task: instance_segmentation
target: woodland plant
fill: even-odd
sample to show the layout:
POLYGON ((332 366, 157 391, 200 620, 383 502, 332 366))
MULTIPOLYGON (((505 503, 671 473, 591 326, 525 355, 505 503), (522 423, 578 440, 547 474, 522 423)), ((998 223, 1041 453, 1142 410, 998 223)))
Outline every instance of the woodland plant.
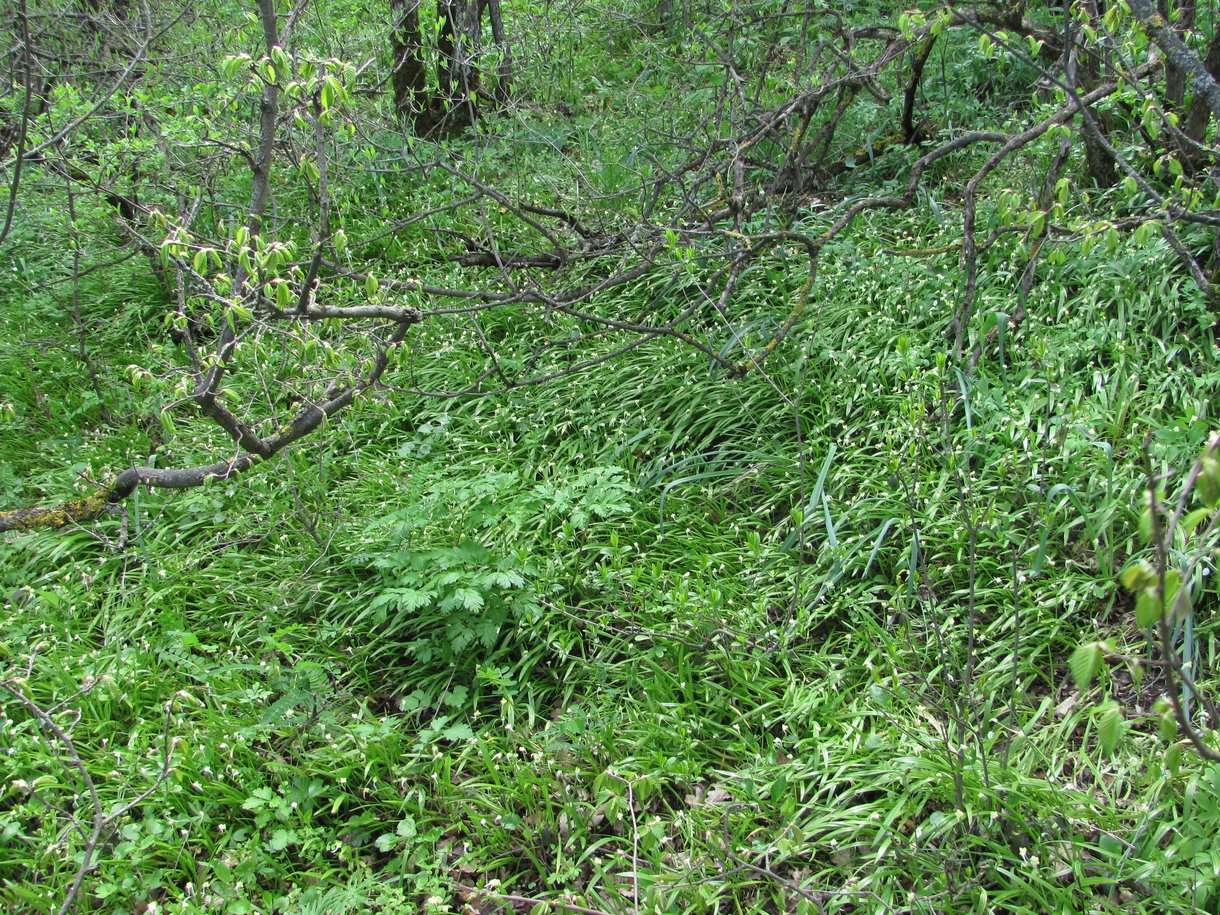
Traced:
MULTIPOLYGON (((1133 561, 1122 573, 1122 584, 1134 599, 1134 620, 1139 629, 1147 633, 1151 652, 1166 694, 1159 704, 1162 737, 1169 743, 1168 763, 1175 769, 1180 763, 1180 752, 1185 746, 1207 763, 1220 763, 1220 755, 1212 735, 1217 719, 1215 701, 1197 684, 1204 664, 1196 640, 1196 607, 1209 605, 1213 589, 1208 587, 1220 542, 1220 434, 1213 435, 1184 478, 1177 498, 1166 505, 1166 493, 1145 450, 1148 505, 1140 521, 1140 531, 1150 556, 1133 561)), ((1124 660, 1138 683, 1144 676, 1143 662, 1138 657, 1117 657, 1113 644, 1095 641, 1077 649, 1071 660, 1072 672, 1080 690, 1089 688, 1108 659, 1124 660)), ((1118 703, 1111 700, 1103 707, 1099 737, 1104 752, 1113 752, 1124 723, 1118 703)))
POLYGON ((288 9, 17 3, 5 16, 9 73, 1 91, 0 445, 2 652, 0 898, 11 911, 445 912, 564 908, 596 912, 1197 911, 1216 907, 1213 563, 1217 520, 1215 292, 1214 4, 1183 4, 1166 20, 1144 3, 862 4, 832 15, 815 4, 391 4, 378 11, 315 0, 288 9))

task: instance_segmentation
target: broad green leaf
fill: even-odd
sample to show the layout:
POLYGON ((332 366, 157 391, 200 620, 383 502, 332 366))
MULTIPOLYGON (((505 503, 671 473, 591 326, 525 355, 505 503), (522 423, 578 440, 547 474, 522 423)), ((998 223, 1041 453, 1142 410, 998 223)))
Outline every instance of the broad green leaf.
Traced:
POLYGON ((1210 454, 1203 459, 1195 487, 1196 492, 1205 505, 1211 508, 1216 508, 1220 503, 1220 460, 1210 454))
POLYGON ((1179 734, 1179 728, 1168 702, 1158 703, 1158 710, 1160 714, 1158 725, 1161 738, 1167 742, 1173 742, 1178 740, 1179 734))
POLYGON ((484 597, 475 589, 466 587, 457 589, 453 592, 452 599, 456 604, 469 611, 479 611, 484 605, 484 597))
POLYGON ((273 793, 271 789, 266 787, 255 789, 250 796, 244 801, 242 807, 247 810, 259 810, 266 806, 273 798, 273 793))
POLYGON ((1181 586, 1181 575, 1179 571, 1175 569, 1166 570, 1164 577, 1164 591, 1163 598, 1165 603, 1171 605, 1178 593, 1181 586))
POLYGON ((291 65, 287 54, 281 46, 276 46, 271 49, 271 58, 275 66, 280 72, 287 73, 291 71, 291 65))
POLYGON ((1142 629, 1152 625, 1162 617, 1164 609, 1164 604, 1154 588, 1146 588, 1139 592, 1136 599, 1135 614, 1136 622, 1142 629))
POLYGON ((1098 736, 1099 745, 1103 755, 1110 756, 1116 749, 1121 732, 1123 722, 1121 709, 1117 702, 1110 700, 1099 707, 1098 736))
POLYGON ((1140 516, 1138 528, 1141 539, 1145 543, 1151 543, 1154 532, 1152 514, 1150 509, 1146 507, 1142 512, 1140 516))
POLYGON ((400 839, 398 835, 391 833, 384 833, 375 840, 375 847, 383 853, 388 853, 396 846, 400 839))
POLYGON ((440 735, 446 740, 453 741, 467 740, 473 737, 473 732, 467 724, 463 723, 458 723, 445 728, 440 735))
POLYGON ((1163 767, 1172 775, 1177 775, 1180 771, 1183 752, 1183 748, 1181 744, 1175 741, 1170 743, 1165 752, 1163 760, 1163 767))
POLYGON ((1170 611, 1170 621, 1175 623, 1189 616, 1193 607, 1192 595, 1190 587, 1178 588, 1175 595, 1169 603, 1170 611))
POLYGON ((1153 567, 1145 560, 1141 560, 1127 568, 1123 573, 1121 578, 1123 586, 1129 591, 1135 592, 1150 586, 1155 583, 1156 576, 1153 567))
POLYGON ((292 831, 285 829, 277 829, 273 833, 267 845, 271 851, 282 851, 296 839, 292 831))
POLYGON ((1082 692, 1089 688, 1100 669, 1104 658, 1105 647, 1103 643, 1093 642, 1078 646, 1069 659, 1069 668, 1078 690, 1082 692))
POLYGON ((1187 536, 1193 534, 1200 524, 1211 517, 1214 511, 1214 507, 1208 507, 1195 509, 1187 514, 1183 519, 1181 523, 1181 528, 1187 536))

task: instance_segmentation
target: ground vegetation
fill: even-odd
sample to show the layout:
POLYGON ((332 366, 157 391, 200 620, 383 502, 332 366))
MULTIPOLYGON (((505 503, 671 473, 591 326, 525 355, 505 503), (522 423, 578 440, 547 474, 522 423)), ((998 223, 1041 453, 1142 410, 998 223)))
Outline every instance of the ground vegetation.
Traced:
POLYGON ((5 623, 0 645, 0 898, 10 911, 343 912, 1188 912, 1220 910, 1220 741, 1216 737, 1214 582, 1220 477, 1216 438, 1220 9, 1212 2, 791 3, 395 0, 375 10, 337 0, 246 3, 20 0, 4 8, 6 69, 0 92, 0 585, 5 623))

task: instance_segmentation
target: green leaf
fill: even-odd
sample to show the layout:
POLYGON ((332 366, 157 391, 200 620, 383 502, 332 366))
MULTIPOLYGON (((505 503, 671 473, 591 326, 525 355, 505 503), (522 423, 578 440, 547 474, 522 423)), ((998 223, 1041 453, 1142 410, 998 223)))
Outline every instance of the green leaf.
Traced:
POLYGON ((1179 571, 1175 569, 1166 570, 1164 577, 1164 590, 1163 599, 1166 604, 1172 604, 1179 591, 1181 584, 1181 575, 1179 571))
POLYGON ((473 732, 467 724, 463 723, 458 723, 445 728, 440 735, 446 740, 453 741, 467 740, 473 738, 473 732))
POLYGON ((454 604, 472 612, 482 609, 484 605, 484 598, 477 590, 467 587, 454 589, 451 599, 454 604))
POLYGON ((1200 524, 1212 516, 1214 509, 1210 507, 1196 509, 1188 513, 1183 519, 1181 523, 1181 528, 1187 536, 1193 534, 1200 524))
POLYGON ((221 64, 221 75, 226 79, 232 79, 238 75, 242 69, 249 66, 250 62, 250 56, 245 54, 226 57, 221 64))
POLYGON ((1141 560, 1127 568, 1123 573, 1121 579, 1123 586, 1129 591, 1134 592, 1142 590, 1154 584, 1156 579, 1155 571, 1149 562, 1145 560, 1141 560))
POLYGON ((1135 614, 1136 622, 1142 629, 1152 625, 1162 617, 1164 610, 1164 604, 1154 587, 1143 589, 1136 598, 1135 614))
POLYGON ((376 839, 374 844, 379 851, 383 853, 388 853, 396 846, 399 841, 400 837, 391 833, 384 833, 376 839))
POLYGON ((1145 507, 1140 516, 1138 528, 1140 537, 1144 543, 1151 543, 1154 532, 1152 514, 1150 509, 1145 507))
POLYGON ((507 589, 523 587, 525 580, 520 573, 513 571, 496 571, 486 575, 486 580, 488 584, 507 589))
POLYGON ((1193 608, 1193 603, 1190 587, 1178 588, 1173 598, 1169 603, 1170 613, 1170 621, 1175 623, 1189 616, 1193 608))
POLYGON ((1158 725, 1161 738, 1167 742, 1177 741, 1179 737, 1179 728, 1170 704, 1163 700, 1157 704, 1157 710, 1160 714, 1158 725))
POLYGON ((273 791, 269 788, 260 788, 254 790, 251 796, 246 799, 242 806, 246 810, 256 811, 261 809, 267 805, 271 800, 273 796, 273 791))
POLYGON ((1110 756, 1116 749, 1121 732, 1123 721, 1121 708, 1117 702, 1110 700, 1101 705, 1098 710, 1099 717, 1098 726, 1098 742, 1103 755, 1110 756))
POLYGON ((1213 509, 1220 506, 1220 461, 1214 455, 1208 454, 1201 462, 1200 472, 1195 485, 1195 491, 1204 504, 1213 509))
POLYGON ((291 71, 291 64, 287 54, 282 47, 276 46, 271 49, 271 58, 275 66, 280 72, 287 73, 291 71))
POLYGON ((370 605, 371 609, 375 610, 390 606, 402 611, 413 612, 430 606, 436 598, 435 590, 421 590, 408 587, 388 589, 373 599, 370 605))
POLYGON ((1183 752, 1182 744, 1175 742, 1171 742, 1167 748, 1164 755, 1163 764, 1164 768, 1172 775, 1177 775, 1180 771, 1183 752))
POLYGON ((285 829, 277 829, 273 833, 268 843, 268 848, 272 851, 282 851, 295 841, 295 835, 292 831, 285 829))
POLYGON ((1101 667, 1107 646, 1103 643, 1097 642, 1092 642, 1077 647, 1069 659, 1069 668, 1078 690, 1082 692, 1089 688, 1101 667))

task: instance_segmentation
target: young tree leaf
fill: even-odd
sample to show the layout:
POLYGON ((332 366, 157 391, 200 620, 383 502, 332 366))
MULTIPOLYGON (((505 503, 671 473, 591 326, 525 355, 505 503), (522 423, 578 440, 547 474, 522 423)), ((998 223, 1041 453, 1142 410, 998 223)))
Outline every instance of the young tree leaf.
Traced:
POLYGON ((1103 755, 1108 756, 1112 754, 1117 746, 1122 727, 1122 711, 1117 702, 1110 700, 1098 708, 1098 742, 1103 755))
POLYGON ((1077 647, 1069 659, 1069 667, 1078 690, 1082 692, 1089 688, 1100 669, 1104 656, 1104 646, 1097 642, 1092 642, 1077 647))
POLYGON ((1181 575, 1179 571, 1175 569, 1166 570, 1164 577, 1164 589, 1163 598, 1166 604, 1172 603, 1178 593, 1181 586, 1181 575))
POLYGON ((1127 568, 1122 574, 1121 580, 1124 587, 1129 591, 1135 592, 1143 589, 1155 583, 1156 576, 1153 568, 1147 560, 1141 560, 1127 568))
POLYGON ((1157 710, 1160 714, 1158 727, 1161 738, 1167 742, 1173 742, 1178 740, 1179 734, 1178 724, 1172 712, 1172 708, 1167 701, 1163 700, 1157 704, 1157 710))
POLYGON ((1181 744, 1177 742, 1171 742, 1165 751, 1163 762, 1164 768, 1172 775, 1177 775, 1180 771, 1183 752, 1183 748, 1181 744))
POLYGON ((1141 513, 1139 521, 1139 534, 1144 543, 1150 543, 1153 537, 1153 521, 1151 509, 1146 507, 1141 513))
POLYGON ((1140 591, 1136 599, 1135 616, 1137 624, 1142 628, 1150 626, 1159 620, 1163 614, 1164 604, 1154 587, 1150 587, 1140 591))
POLYGON ((1202 459, 1200 472, 1195 487, 1195 492, 1204 504, 1211 508, 1216 508, 1220 503, 1220 459, 1210 453, 1202 459))
MULTIPOLYGON (((1188 513, 1183 519, 1180 526, 1184 533, 1188 536, 1192 535, 1199 525, 1211 517, 1214 510, 1212 507, 1202 507, 1194 510, 1188 513)), ((1196 489, 1196 493, 1200 490, 1196 489)))

